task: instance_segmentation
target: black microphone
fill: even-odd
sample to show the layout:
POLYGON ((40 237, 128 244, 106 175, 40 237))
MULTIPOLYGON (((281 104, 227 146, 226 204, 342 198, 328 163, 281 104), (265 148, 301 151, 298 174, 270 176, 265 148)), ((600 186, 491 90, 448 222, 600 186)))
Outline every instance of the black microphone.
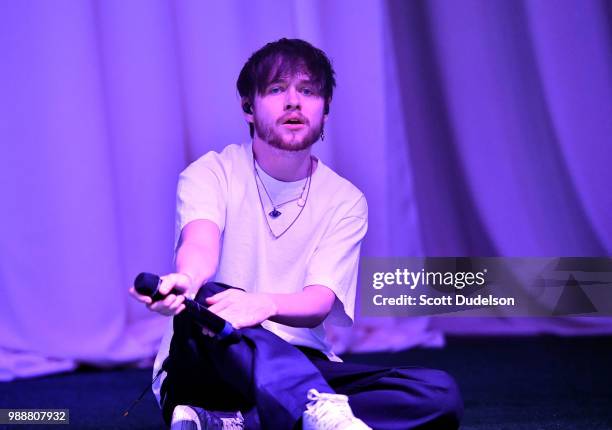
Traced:
MULTIPOLYGON (((216 338, 220 340, 225 339, 235 342, 241 339, 241 334, 228 322, 194 300, 185 297, 184 303, 185 305, 185 310, 196 323, 214 333, 216 338)), ((135 289, 139 294, 151 297, 154 302, 165 298, 167 296, 160 293, 158 289, 161 283, 161 278, 154 274, 143 272, 138 275, 134 282, 135 289)), ((179 295, 183 293, 176 289, 172 289, 169 294, 179 295)))

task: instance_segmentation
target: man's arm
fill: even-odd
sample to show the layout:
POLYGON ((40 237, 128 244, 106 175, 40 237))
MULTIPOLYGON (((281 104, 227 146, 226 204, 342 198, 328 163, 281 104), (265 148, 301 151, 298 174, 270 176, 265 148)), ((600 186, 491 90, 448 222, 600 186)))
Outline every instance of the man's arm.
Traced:
MULTIPOLYGON (((174 288, 188 295, 194 295, 199 287, 214 275, 219 261, 220 231, 216 224, 208 220, 194 220, 186 225, 181 232, 176 258, 176 272, 161 277, 162 282, 159 288, 160 293, 166 294, 174 288)), ((170 294, 164 300, 153 303, 150 298, 136 293, 132 286, 130 293, 138 300, 146 304, 153 311, 166 315, 175 315, 181 312, 185 307, 183 303, 185 296, 170 294)))
POLYGON ((176 258, 176 266, 177 272, 187 275, 191 278, 191 286, 188 292, 194 294, 197 292, 197 288, 209 280, 216 272, 219 260, 220 246, 220 232, 218 226, 210 220, 196 220, 189 223, 183 228, 179 242, 176 258))
POLYGON ((312 285, 304 288, 301 292, 288 294, 250 293, 235 289, 226 290, 207 299, 210 305, 209 310, 230 322, 236 328, 254 326, 268 319, 275 322, 294 327, 316 327, 325 319, 331 310, 336 297, 333 291, 325 286, 317 285, 312 285))
MULTIPOLYGON (((301 292, 290 294, 247 293, 237 289, 230 289, 209 298, 210 310, 230 322, 236 328, 253 326, 269 319, 275 322, 296 327, 315 327, 323 321, 331 310, 336 296, 329 288, 319 285, 312 285, 304 288, 301 292)), ((208 281, 216 272, 219 260, 220 232, 216 224, 207 220, 196 220, 187 224, 182 230, 176 257, 176 272, 161 277, 160 293, 166 294, 174 288, 189 296, 196 293, 198 287, 208 281)), ((184 295, 168 295, 163 301, 151 303, 151 298, 139 295, 131 288, 131 293, 153 311, 166 315, 176 315, 184 309, 184 295)))

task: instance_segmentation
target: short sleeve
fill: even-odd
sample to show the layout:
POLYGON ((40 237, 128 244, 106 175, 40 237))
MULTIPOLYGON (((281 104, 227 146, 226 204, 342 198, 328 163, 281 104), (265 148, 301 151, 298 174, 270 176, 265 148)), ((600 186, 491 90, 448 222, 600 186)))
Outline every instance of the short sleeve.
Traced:
POLYGON ((213 221, 219 228, 220 232, 224 231, 226 214, 228 189, 228 180, 229 174, 226 167, 221 161, 219 155, 213 152, 209 152, 205 155, 190 165, 180 174, 177 189, 177 205, 175 239, 175 250, 182 230, 189 222, 200 219, 213 221))
POLYGON ((305 286, 314 285, 323 285, 335 292, 337 298, 330 314, 327 318, 326 322, 342 326, 350 325, 354 318, 354 313, 357 279, 361 242, 367 232, 367 203, 365 198, 362 194, 357 202, 349 209, 333 227, 328 230, 315 250, 308 264, 305 282, 305 286))

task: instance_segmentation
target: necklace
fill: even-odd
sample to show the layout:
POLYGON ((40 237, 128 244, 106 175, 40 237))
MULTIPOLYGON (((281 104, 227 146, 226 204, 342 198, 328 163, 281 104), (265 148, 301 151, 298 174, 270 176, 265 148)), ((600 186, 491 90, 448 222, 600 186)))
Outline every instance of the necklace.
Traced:
MULTIPOLYGON (((304 198, 304 192, 309 183, 311 177, 312 163, 311 159, 311 165, 309 171, 309 175, 302 188, 301 192, 299 196, 283 202, 281 203, 275 204, 268 191, 261 177, 254 162, 254 169, 256 176, 256 183, 258 184, 257 178, 261 184, 268 199, 272 206, 273 210, 267 214, 273 218, 278 218, 282 213, 277 209, 287 204, 292 202, 297 201, 298 206, 303 207, 306 202, 304 198)), ((258 190, 259 192, 259 185, 258 190)))
POLYGON ((255 176, 255 181, 259 199, 262 209, 265 215, 265 208, 262 200, 259 185, 260 181, 265 192, 273 207, 273 210, 266 215, 268 215, 273 218, 277 218, 282 214, 277 208, 297 200, 300 208, 299 212, 290 224, 278 236, 274 233, 268 220, 267 216, 264 216, 267 225, 271 234, 277 239, 284 235, 295 223, 300 216, 306 204, 309 195, 312 178, 312 172, 313 166, 312 158, 310 158, 309 174, 301 192, 300 196, 276 205, 274 203, 263 181, 259 175, 256 165, 256 161, 253 153, 253 164, 255 176), (304 191, 306 191, 306 194, 304 198, 304 191))

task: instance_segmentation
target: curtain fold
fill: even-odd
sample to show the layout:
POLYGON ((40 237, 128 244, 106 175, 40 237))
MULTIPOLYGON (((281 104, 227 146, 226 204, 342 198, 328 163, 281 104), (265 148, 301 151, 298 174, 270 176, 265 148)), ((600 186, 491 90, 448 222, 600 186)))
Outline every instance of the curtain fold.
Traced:
MULTIPOLYGON (((178 172, 203 153, 249 139, 235 88, 236 75, 250 54, 267 42, 283 37, 301 37, 324 49, 331 57, 339 79, 324 140, 314 150, 324 161, 363 190, 370 205, 370 228, 361 253, 365 256, 600 256, 612 253, 611 211, 612 61, 611 3, 603 1, 414 1, 262 1, 255 2, 61 1, 0 2, 0 115, 2 218, 0 238, 0 380, 71 369, 81 362, 105 365, 142 361, 154 354, 167 321, 129 298, 126 291, 139 271, 164 273, 172 270, 175 189, 178 172)), ((336 330, 332 335, 339 350, 378 350, 443 344, 443 333, 611 333, 612 323, 606 319, 488 319, 486 325, 473 320, 374 318, 360 321, 351 332, 336 330)))

